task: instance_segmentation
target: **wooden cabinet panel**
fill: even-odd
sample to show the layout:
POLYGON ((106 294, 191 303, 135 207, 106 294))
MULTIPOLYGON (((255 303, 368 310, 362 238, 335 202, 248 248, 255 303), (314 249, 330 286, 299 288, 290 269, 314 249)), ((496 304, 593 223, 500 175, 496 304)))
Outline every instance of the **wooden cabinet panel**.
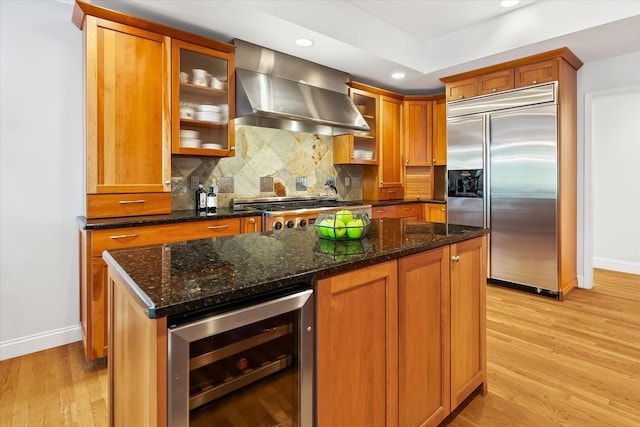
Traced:
POLYGON ((87 218, 103 218, 133 216, 161 214, 167 214, 171 212, 171 193, 132 193, 110 194, 88 194, 86 208, 87 214, 87 218))
POLYGON ((514 69, 506 69, 483 75, 477 77, 478 95, 488 94, 513 89, 514 87, 514 69))
POLYGON ((391 261, 321 280, 317 283, 317 341, 318 425, 326 427, 339 426, 369 427, 374 426, 398 426, 397 407, 398 403, 397 338, 397 262, 391 261))
POLYGON ((87 194, 114 193, 170 192, 170 106, 169 102, 170 84, 170 39, 166 36, 88 16, 85 25, 86 49, 86 112, 87 148, 87 194))
POLYGON ((405 166, 430 166, 432 162, 433 116, 433 101, 404 101, 403 105, 404 141, 405 166))
POLYGON ((253 217, 244 217, 240 219, 240 228, 242 234, 252 233, 261 231, 262 221, 260 216, 255 216, 253 217))
POLYGON ((515 87, 523 87, 559 80, 559 59, 553 59, 551 60, 538 62, 520 66, 515 68, 515 87))
POLYGON ((451 409, 455 408, 481 384, 483 384, 483 393, 486 393, 486 314, 485 310, 486 296, 486 238, 482 237, 451 245, 451 262, 450 279, 451 283, 450 310, 451 322, 450 326, 451 336, 450 342, 451 350, 451 409))
POLYGON ((461 99, 472 97, 478 95, 477 88, 477 78, 475 77, 461 80, 455 82, 446 84, 446 97, 447 101, 451 101, 461 99))
POLYGON ((442 99, 434 102, 433 115, 433 136, 432 161, 433 165, 446 165, 447 161, 447 150, 446 127, 447 122, 446 111, 446 99, 442 99))
POLYGON ((448 342, 449 320, 448 314, 449 298, 449 247, 444 247, 402 258, 398 262, 398 287, 399 391, 399 426, 436 426, 450 413, 449 400, 449 349, 448 342))

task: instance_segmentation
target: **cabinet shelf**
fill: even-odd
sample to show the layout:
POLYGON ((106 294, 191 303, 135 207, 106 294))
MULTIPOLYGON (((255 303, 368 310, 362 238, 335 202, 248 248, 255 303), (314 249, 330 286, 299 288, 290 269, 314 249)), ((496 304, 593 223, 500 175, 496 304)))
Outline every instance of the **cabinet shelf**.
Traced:
POLYGON ((181 124, 192 125, 203 126, 208 127, 219 128, 226 127, 228 123, 226 122, 217 122, 205 121, 194 119, 187 119, 181 118, 180 121, 181 124))
POLYGON ((188 83, 181 83, 180 86, 181 91, 189 94, 202 95, 209 95, 207 96, 216 95, 227 95, 227 89, 218 89, 205 86, 201 86, 188 83))

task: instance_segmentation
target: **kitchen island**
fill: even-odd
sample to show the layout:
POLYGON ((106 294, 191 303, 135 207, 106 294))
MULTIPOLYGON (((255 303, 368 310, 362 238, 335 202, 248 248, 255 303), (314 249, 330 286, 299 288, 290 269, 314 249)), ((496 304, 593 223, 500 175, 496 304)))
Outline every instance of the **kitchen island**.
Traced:
MULTIPOLYGON (((164 244, 104 252, 103 257, 108 264, 110 340, 109 344, 110 420, 112 425, 167 426, 167 331, 172 321, 194 313, 223 310, 271 294, 276 294, 300 283, 311 283, 316 295, 317 425, 328 426, 338 423, 330 417, 340 415, 342 423, 352 417, 354 426, 366 422, 359 416, 366 413, 380 425, 407 425, 419 420, 435 426, 476 389, 486 392, 484 320, 484 288, 486 280, 486 229, 399 219, 372 220, 368 235, 362 241, 336 242, 319 239, 314 230, 303 228, 164 244), (350 340, 349 351, 376 353, 375 358, 363 358, 360 363, 347 369, 340 345, 344 340, 350 340), (360 381, 365 374, 381 369, 382 373, 363 396, 360 381), (359 398, 357 404, 343 397, 359 398)), ((360 355, 353 353, 348 359, 357 361, 360 355)))

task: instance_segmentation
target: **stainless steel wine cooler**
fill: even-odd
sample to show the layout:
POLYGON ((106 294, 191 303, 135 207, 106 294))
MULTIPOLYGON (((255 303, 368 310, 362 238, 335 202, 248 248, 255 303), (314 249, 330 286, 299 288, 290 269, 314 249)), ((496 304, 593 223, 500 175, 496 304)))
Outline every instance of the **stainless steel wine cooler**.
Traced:
POLYGON ((314 329, 314 306, 312 289, 305 289, 245 307, 170 326, 168 337, 168 391, 169 395, 168 410, 169 423, 172 427, 216 425, 289 426, 311 427, 313 423, 314 329))

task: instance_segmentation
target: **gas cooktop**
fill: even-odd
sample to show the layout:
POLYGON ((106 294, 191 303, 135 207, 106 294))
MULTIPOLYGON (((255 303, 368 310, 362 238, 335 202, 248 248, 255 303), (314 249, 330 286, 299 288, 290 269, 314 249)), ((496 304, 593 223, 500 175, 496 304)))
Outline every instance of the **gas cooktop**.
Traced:
POLYGON ((339 201, 335 198, 319 197, 274 197, 272 198, 238 199, 234 199, 232 203, 234 211, 250 209, 272 212, 289 211, 299 209, 306 209, 361 205, 360 201, 339 201))

